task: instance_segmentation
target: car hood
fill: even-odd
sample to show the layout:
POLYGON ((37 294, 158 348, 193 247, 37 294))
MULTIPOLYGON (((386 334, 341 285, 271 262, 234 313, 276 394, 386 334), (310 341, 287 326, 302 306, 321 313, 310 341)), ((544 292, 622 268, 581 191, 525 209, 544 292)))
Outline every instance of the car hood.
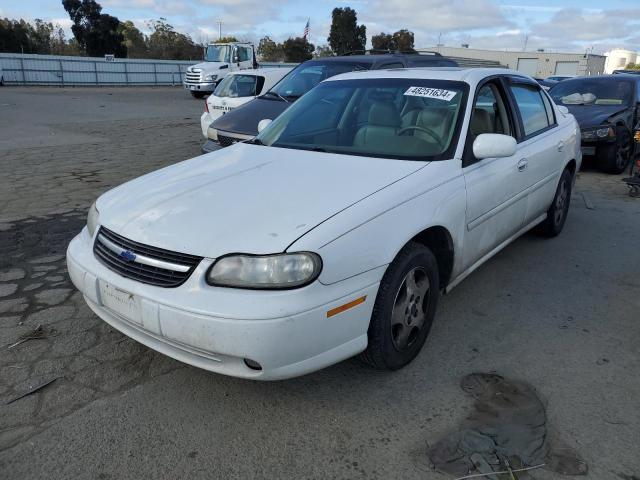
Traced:
POLYGON ((222 68, 228 68, 229 64, 222 62, 204 62, 188 67, 193 70, 199 70, 206 74, 213 74, 218 72, 222 68))
POLYGON ((276 99, 267 99, 259 97, 217 119, 210 127, 223 131, 231 132, 254 136, 258 134, 257 127, 258 123, 263 119, 274 119, 289 107, 293 103, 289 103, 276 99))
POLYGON ((565 105, 569 111, 575 118, 581 128, 586 128, 598 126, 603 124, 611 117, 626 110, 631 107, 617 105, 613 106, 609 105, 565 105))
POLYGON ((234 252, 261 254, 282 252, 298 238, 323 221, 375 192, 424 167, 426 162, 406 161, 352 156, 242 144, 237 145, 170 166, 124 184, 104 194, 97 201, 101 224, 121 235, 135 241, 164 249, 211 258, 234 252))

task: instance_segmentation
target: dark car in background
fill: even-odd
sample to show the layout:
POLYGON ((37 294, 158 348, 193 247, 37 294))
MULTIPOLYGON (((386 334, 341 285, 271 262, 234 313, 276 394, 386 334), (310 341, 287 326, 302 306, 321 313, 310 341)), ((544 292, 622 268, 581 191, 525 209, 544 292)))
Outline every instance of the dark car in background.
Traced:
POLYGON ((620 74, 574 78, 562 81, 550 89, 549 93, 557 105, 565 106, 576 119, 581 128, 582 150, 583 155, 595 157, 599 168, 605 172, 618 174, 622 172, 634 156, 638 148, 634 138, 637 134, 638 124, 640 117, 640 76, 620 74))
POLYGON ((264 119, 274 119, 299 98, 325 79, 343 73, 358 71, 414 67, 457 67, 458 63, 435 52, 407 53, 392 53, 382 54, 375 52, 375 54, 347 55, 310 60, 299 65, 266 93, 215 120, 208 130, 209 139, 202 147, 203 152, 207 152, 231 145, 237 142, 251 139, 257 135, 259 122, 264 119))
POLYGON ((543 89, 548 91, 553 86, 559 82, 555 80, 544 79, 540 78, 535 78, 534 76, 534 79, 539 85, 543 87, 543 89))

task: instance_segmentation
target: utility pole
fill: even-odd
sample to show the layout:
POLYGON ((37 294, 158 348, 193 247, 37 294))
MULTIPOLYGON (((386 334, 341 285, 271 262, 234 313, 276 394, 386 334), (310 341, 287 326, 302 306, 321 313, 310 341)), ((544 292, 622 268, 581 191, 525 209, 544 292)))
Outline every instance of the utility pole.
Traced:
POLYGON ((525 35, 524 46, 523 51, 526 51, 528 42, 529 34, 527 34, 525 35))
POLYGON ((219 21, 215 22, 218 24, 219 30, 219 41, 222 37, 222 35, 221 31, 222 33, 221 27, 222 29, 222 24, 223 22, 219 20, 219 21))

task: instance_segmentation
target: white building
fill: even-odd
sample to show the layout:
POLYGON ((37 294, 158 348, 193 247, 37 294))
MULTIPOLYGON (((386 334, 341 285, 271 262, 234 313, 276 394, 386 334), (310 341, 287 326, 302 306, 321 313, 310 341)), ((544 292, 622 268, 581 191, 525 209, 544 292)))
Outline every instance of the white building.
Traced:
POLYGON ((593 75, 602 74, 604 71, 606 56, 587 53, 557 53, 534 51, 507 51, 485 50, 460 47, 449 47, 441 46, 417 50, 436 51, 444 56, 495 61, 506 67, 517 70, 537 78, 545 78, 552 75, 593 75))
POLYGON ((640 55, 636 52, 625 49, 614 49, 606 53, 605 73, 609 74, 618 69, 623 69, 631 63, 638 63, 640 60, 640 55))

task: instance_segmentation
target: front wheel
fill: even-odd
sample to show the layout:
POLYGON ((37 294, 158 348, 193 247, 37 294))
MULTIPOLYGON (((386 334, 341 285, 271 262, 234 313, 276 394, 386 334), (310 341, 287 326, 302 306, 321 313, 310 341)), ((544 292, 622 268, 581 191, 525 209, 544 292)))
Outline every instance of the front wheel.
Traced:
POLYGON ((559 182, 556 191, 553 201, 547 212, 547 217, 537 228, 538 232, 547 237, 554 237, 560 234, 564 226, 567 216, 569 208, 571 196, 573 175, 569 169, 565 169, 562 174, 559 182))
POLYGON ((374 368, 392 370, 396 370, 408 364, 418 355, 426 340, 432 324, 439 295, 439 277, 437 261, 431 251, 423 245, 411 242, 403 248, 385 272, 378 291, 368 332, 368 345, 361 358, 374 368))
POLYGON ((598 154, 597 159, 600 170, 606 173, 619 174, 624 171, 631 157, 633 142, 630 134, 626 128, 617 127, 617 139, 615 143, 603 146, 598 149, 598 154))

